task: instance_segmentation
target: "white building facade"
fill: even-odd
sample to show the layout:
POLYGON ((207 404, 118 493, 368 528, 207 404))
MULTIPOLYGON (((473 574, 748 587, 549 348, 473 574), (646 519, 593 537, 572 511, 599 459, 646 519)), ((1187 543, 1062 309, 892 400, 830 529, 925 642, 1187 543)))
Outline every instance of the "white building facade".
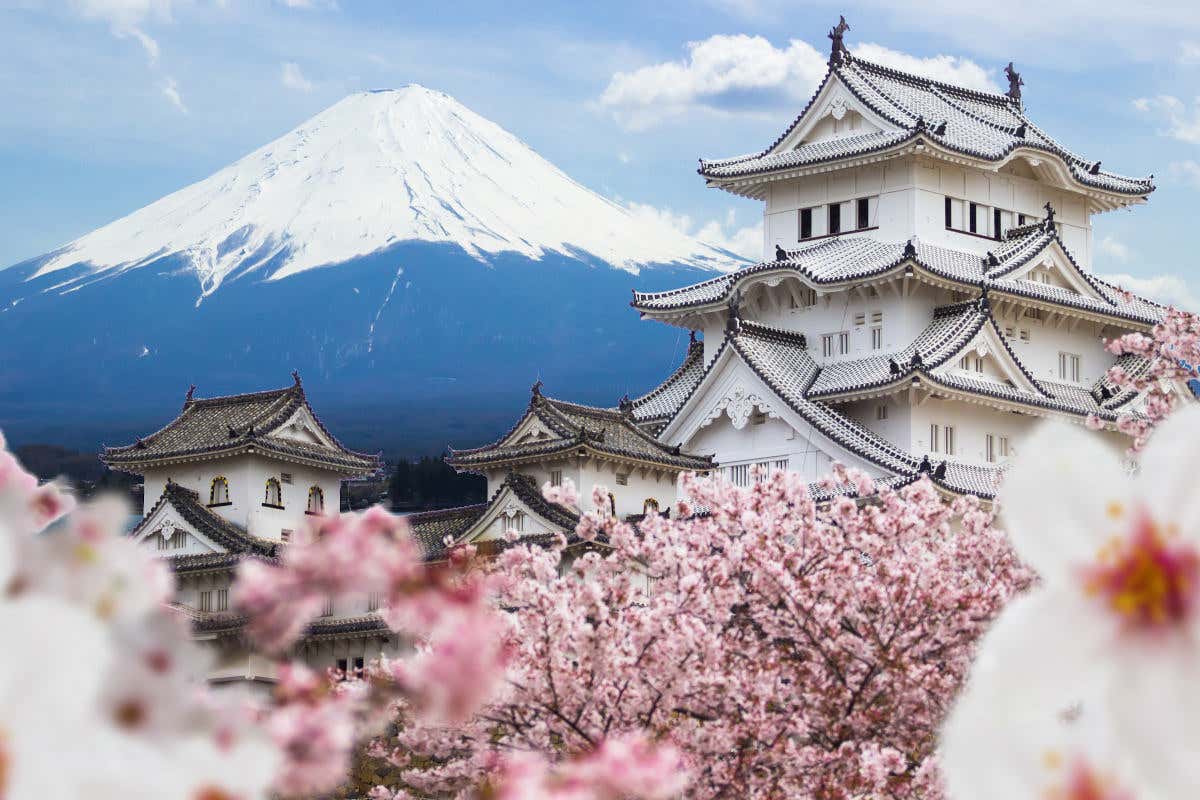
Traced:
MULTIPOLYGON (((1118 359, 1105 350, 1104 341, 1132 331, 1148 332, 1166 309, 1105 282, 1092 273, 1094 215, 1146 202, 1154 188, 1150 179, 1119 176, 1061 146, 1025 115, 1019 75, 1008 65, 1009 93, 993 94, 951 86, 858 59, 848 52, 835 28, 828 72, 806 108, 767 149, 737 158, 700 162, 707 185, 764 202, 764 261, 697 284, 666 292, 634 293, 633 306, 642 317, 689 330, 693 340, 685 361, 657 389, 621 406, 622 414, 672 452, 712 459, 711 467, 743 486, 752 480, 752 468, 791 470, 817 482, 835 461, 860 468, 895 486, 927 475, 943 492, 992 498, 1001 471, 1040 419, 1100 420, 1100 435, 1122 450, 1130 443, 1115 427, 1119 415, 1137 412, 1141 397, 1112 387, 1106 376, 1118 359)), ((617 482, 617 514, 636 512, 642 489, 625 491, 617 482)), ((519 468, 541 480, 551 466, 532 455, 519 468)), ((1148 367, 1145 360, 1125 355, 1118 362, 1133 376, 1148 367)), ((450 463, 461 469, 489 472, 452 455, 450 463)))

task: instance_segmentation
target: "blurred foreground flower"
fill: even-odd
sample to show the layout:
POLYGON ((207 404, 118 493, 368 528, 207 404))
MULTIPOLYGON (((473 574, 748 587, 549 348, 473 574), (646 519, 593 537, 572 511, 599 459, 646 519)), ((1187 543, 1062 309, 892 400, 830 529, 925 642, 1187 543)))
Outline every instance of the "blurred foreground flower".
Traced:
POLYGON ((1200 448, 1200 408, 1189 406, 1161 425, 1142 454, 1139 475, 1128 479, 1115 451, 1084 431, 1064 425, 1044 427, 1012 468, 1000 495, 1014 547, 1043 578, 1036 590, 1010 604, 984 639, 967 686, 942 734, 942 764, 951 797, 972 800, 1050 797, 1072 800, 1184 799, 1200 796, 1200 604, 1200 448))

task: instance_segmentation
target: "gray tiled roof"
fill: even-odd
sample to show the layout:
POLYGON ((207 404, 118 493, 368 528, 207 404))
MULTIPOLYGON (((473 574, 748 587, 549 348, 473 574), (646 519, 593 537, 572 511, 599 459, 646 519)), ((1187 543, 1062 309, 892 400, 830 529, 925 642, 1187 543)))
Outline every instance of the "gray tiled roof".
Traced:
POLYGON ((155 463, 190 457, 231 455, 253 449, 290 459, 314 463, 352 474, 372 473, 380 467, 380 456, 355 452, 344 447, 327 431, 307 401, 298 377, 294 385, 283 389, 203 399, 193 399, 190 392, 180 415, 158 431, 130 445, 106 448, 100 457, 109 467, 131 471, 155 463), (334 446, 326 446, 296 441, 276 434, 299 408, 305 408, 334 446))
POLYGON ((446 460, 454 468, 469 470, 492 468, 568 453, 584 448, 606 455, 648 462, 681 470, 706 470, 712 467, 712 458, 682 454, 678 448, 665 445, 638 427, 632 415, 618 410, 597 408, 544 397, 536 385, 527 411, 508 433, 495 443, 474 449, 451 450, 446 460), (504 443, 531 415, 535 416, 554 434, 546 438, 512 444, 504 443))
POLYGON ((945 363, 970 342, 988 320, 989 314, 976 302, 967 302, 936 309, 933 320, 906 348, 896 353, 828 364, 822 368, 809 393, 809 397, 821 397, 883 385, 905 378, 914 372, 913 357, 920 353, 920 363, 927 369, 933 369, 945 363))
MULTIPOLYGON (((580 520, 576 512, 546 500, 535 480, 530 476, 510 471, 487 503, 410 515, 407 519, 413 534, 422 545, 427 562, 445 559, 449 543, 455 543, 497 503, 504 489, 508 488, 524 505, 555 527, 555 533, 523 536, 516 543, 548 544, 553 535, 560 533, 566 538, 569 546, 584 543, 575 532, 580 520)), ((507 542, 493 540, 488 543, 497 548, 508 546, 507 542)))
POLYGON ((1083 185, 1123 195, 1143 196, 1154 190, 1151 179, 1126 177, 1100 169, 1098 162, 1086 160, 1060 145, 1027 118, 1020 104, 1005 95, 986 93, 952 86, 848 56, 832 66, 821 87, 835 77, 865 105, 898 129, 894 131, 858 134, 824 142, 802 143, 792 151, 772 152, 800 124, 812 102, 770 146, 759 153, 727 159, 701 161, 699 173, 713 179, 734 178, 883 151, 919 137, 951 151, 994 162, 1001 161, 1019 147, 1030 148, 1060 157, 1076 181, 1083 185))
POLYGON ((159 509, 167 505, 171 506, 179 515, 199 533, 224 549, 226 553, 198 554, 178 557, 180 566, 201 564, 211 566, 198 556, 208 557, 208 561, 246 554, 265 557, 277 556, 278 543, 250 535, 243 527, 226 519, 203 504, 197 492, 168 481, 156 503, 129 535, 135 537, 140 536, 159 509))
POLYGON ((995 291, 1148 325, 1161 321, 1166 309, 1152 301, 1135 296, 1126 297, 1114 286, 1081 269, 1056 234, 1045 224, 1025 226, 1018 235, 997 243, 993 264, 973 253, 920 242, 887 243, 863 235, 842 235, 783 252, 784 258, 753 265, 689 286, 661 292, 635 292, 631 305, 643 313, 672 311, 727 302, 744 281, 774 273, 794 275, 812 286, 833 285, 887 275, 910 265, 935 277, 962 285, 963 290, 995 291), (1047 284, 1011 277, 1014 272, 1034 260, 1054 244, 1061 249, 1077 272, 1103 299, 1097 299, 1047 284))
POLYGON ((669 418, 680 407, 704 375, 703 352, 704 348, 703 342, 693 339, 683 362, 666 380, 646 394, 632 401, 632 415, 639 425, 643 426, 647 423, 669 418))

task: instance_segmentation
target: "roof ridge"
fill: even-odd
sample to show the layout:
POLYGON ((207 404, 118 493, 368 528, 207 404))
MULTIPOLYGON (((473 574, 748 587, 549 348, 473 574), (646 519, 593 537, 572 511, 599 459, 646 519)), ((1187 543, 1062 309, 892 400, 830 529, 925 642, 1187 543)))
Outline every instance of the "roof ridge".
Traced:
POLYGON ((193 406, 211 406, 232 404, 266 398, 271 395, 282 396, 298 389, 303 390, 298 386, 294 384, 290 386, 278 389, 263 390, 252 392, 229 395, 224 395, 202 398, 194 398, 188 402, 193 406))
POLYGON ((684 372, 692 367, 695 362, 703 358, 704 344, 702 340, 697 340, 693 338, 683 359, 665 379, 652 389, 632 401, 632 407, 636 408, 668 390, 676 379, 680 378, 684 372))
POLYGON ((953 84, 888 66, 852 54, 847 61, 850 65, 864 65, 869 69, 873 69, 886 75, 903 80, 922 82, 929 86, 948 90, 970 96, 975 99, 987 100, 1010 107, 1015 103, 1011 98, 1003 93, 987 92, 953 84))

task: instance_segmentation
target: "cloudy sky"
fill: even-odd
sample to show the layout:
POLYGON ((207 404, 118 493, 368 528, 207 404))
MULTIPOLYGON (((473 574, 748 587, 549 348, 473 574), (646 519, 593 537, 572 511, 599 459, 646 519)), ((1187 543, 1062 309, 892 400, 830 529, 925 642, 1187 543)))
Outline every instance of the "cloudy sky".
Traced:
POLYGON ((1146 206, 1097 218, 1098 270, 1163 297, 1191 304, 1200 296, 1200 260, 1194 252, 1200 191, 1200 11, 1194 2, 1095 3, 1091 0, 896 3, 751 0, 564 3, 385 0, 0 0, 0 266, 38 255, 210 173, 270 140, 353 91, 418 83, 444 91, 513 132, 582 183, 619 201, 736 249, 754 249, 761 205, 706 188, 695 173, 696 158, 732 156, 767 146, 800 109, 824 71, 828 27, 844 12, 852 28, 846 39, 853 53, 972 86, 996 88, 1009 59, 1022 71, 1027 112, 1066 145, 1116 171, 1139 176, 1154 172, 1160 187, 1146 206))

